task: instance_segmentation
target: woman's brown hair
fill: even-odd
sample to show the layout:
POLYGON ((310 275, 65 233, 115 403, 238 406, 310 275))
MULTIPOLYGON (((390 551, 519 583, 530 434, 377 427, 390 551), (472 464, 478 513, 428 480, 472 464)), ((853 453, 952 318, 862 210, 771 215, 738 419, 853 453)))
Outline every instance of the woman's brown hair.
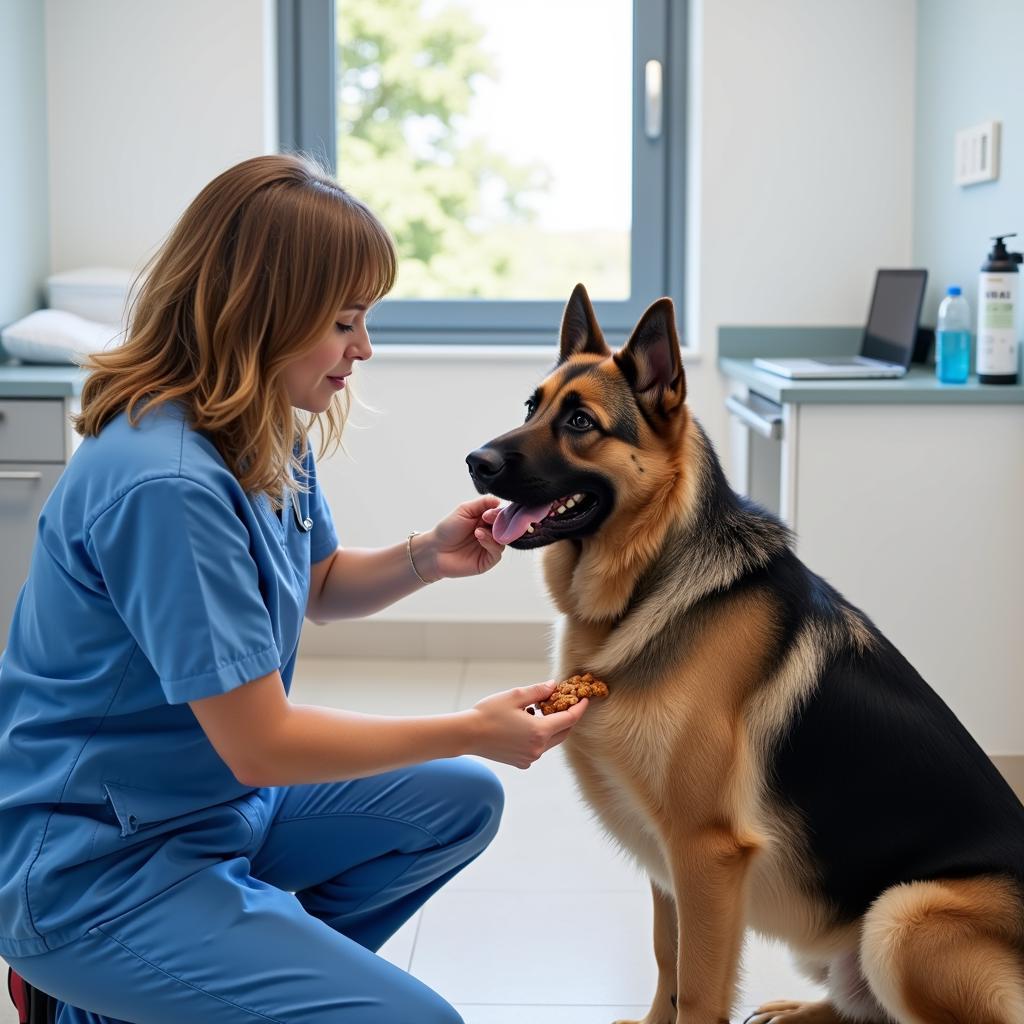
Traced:
POLYGON ((278 505, 292 474, 301 487, 301 466, 312 425, 320 425, 320 454, 339 445, 351 398, 335 396, 329 409, 304 421, 292 407, 280 377, 287 364, 317 345, 341 309, 375 303, 391 289, 397 271, 394 243, 375 215, 315 163, 302 155, 266 155, 247 160, 223 172, 198 194, 141 275, 124 345, 90 357, 75 429, 84 436, 97 435, 108 421, 125 409, 132 426, 153 407, 173 399, 185 405, 191 427, 207 432, 246 492, 265 492, 278 505))

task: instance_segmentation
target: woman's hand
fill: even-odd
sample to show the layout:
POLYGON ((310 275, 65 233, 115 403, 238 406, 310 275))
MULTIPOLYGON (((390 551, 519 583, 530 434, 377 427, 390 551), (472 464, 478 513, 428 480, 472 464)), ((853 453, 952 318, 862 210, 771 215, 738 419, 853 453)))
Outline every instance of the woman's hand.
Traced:
POLYGON ((495 694, 478 702, 468 714, 475 717, 475 741, 470 753, 523 769, 527 768, 547 750, 561 743, 580 719, 588 706, 589 700, 585 698, 565 711, 546 716, 526 713, 525 709, 532 704, 547 699, 555 689, 555 681, 548 681, 495 694))
POLYGON ((478 575, 491 569, 500 559, 504 548, 493 539, 491 529, 501 501, 489 495, 462 504, 425 534, 414 537, 412 543, 414 557, 420 572, 428 579, 451 578, 478 575))

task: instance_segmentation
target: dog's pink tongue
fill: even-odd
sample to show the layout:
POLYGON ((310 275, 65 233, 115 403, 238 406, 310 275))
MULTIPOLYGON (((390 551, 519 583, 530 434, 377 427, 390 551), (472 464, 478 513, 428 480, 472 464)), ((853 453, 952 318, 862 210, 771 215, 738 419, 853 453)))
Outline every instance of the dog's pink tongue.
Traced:
POLYGON ((527 530, 531 524, 541 521, 546 515, 550 509, 550 503, 541 506, 531 507, 515 503, 510 503, 500 509, 499 513, 492 527, 492 535, 497 542, 504 545, 519 539, 527 530))

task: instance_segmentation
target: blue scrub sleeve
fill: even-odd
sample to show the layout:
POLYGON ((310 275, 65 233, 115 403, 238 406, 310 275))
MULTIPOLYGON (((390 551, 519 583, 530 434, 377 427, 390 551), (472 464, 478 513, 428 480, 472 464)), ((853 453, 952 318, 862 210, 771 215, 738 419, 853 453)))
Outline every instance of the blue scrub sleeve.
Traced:
POLYGON ((244 522, 228 503, 207 487, 183 477, 158 478, 138 484, 96 518, 88 533, 92 556, 101 574, 113 605, 158 676, 168 703, 176 704, 223 693, 281 667, 269 612, 262 600, 257 567, 250 550, 250 536, 244 522))
POLYGON ((338 538, 330 509, 318 483, 314 459, 311 450, 305 455, 304 466, 306 474, 303 484, 310 489, 308 497, 308 505, 310 517, 313 521, 313 527, 310 534, 310 562, 314 564, 333 554, 338 546, 338 538))

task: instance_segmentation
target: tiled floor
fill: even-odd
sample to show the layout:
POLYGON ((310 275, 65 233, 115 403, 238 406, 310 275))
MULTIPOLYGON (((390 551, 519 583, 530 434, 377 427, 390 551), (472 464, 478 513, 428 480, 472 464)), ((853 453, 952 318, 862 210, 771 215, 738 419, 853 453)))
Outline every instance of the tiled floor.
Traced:
MULTIPOLYGON (((527 771, 492 764, 506 789, 506 808, 500 833, 485 853, 439 893, 385 945, 380 953, 442 994, 470 1024, 605 1024, 620 1018, 641 1018, 646 1013, 655 983, 649 891, 644 877, 606 840, 577 796, 560 749, 556 747, 527 771), (557 883, 549 876, 560 865, 579 866, 581 870, 559 872, 557 883)), ((407 661, 309 659, 299 663, 292 694, 294 700, 385 714, 432 714, 466 708, 490 693, 547 678, 546 666, 541 662, 407 661)), ((815 998, 820 992, 794 972, 785 950, 759 941, 748 941, 744 958, 744 981, 733 1017, 738 1022, 759 1002, 786 997, 815 998)), ((16 1016, 5 1004, 0 1012, 0 1024, 16 1024, 16 1016)))

